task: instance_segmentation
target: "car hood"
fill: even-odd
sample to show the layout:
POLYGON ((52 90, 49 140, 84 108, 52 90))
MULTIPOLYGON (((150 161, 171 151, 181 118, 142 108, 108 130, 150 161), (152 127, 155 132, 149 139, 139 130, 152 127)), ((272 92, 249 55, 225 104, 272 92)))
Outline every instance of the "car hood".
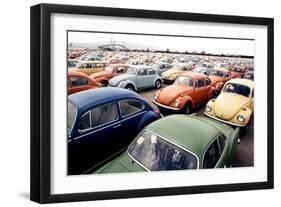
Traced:
POLYGON ((182 71, 175 69, 170 69, 162 73, 162 77, 164 78, 168 78, 170 76, 174 74, 180 73, 182 71))
POLYGON ((120 83, 122 81, 135 78, 137 76, 133 74, 122 74, 120 75, 115 77, 110 80, 110 84, 115 86, 116 85, 120 83))
POLYGON ((224 80, 223 77, 221 77, 212 75, 210 76, 209 77, 211 81, 211 85, 214 86, 216 83, 224 80))
POLYGON ((233 118, 247 103, 248 102, 248 98, 241 95, 236 94, 232 93, 227 93, 225 92, 221 94, 216 98, 214 108, 216 117, 217 117, 224 120, 229 120, 233 118))
POLYGON ((111 77, 112 74, 110 72, 104 71, 100 71, 102 72, 98 72, 91 75, 91 77, 95 78, 104 77, 111 77))
POLYGON ((191 91, 192 89, 193 88, 189 87, 183 85, 173 84, 163 89, 158 95, 157 102, 164 105, 170 105, 175 99, 181 95, 191 91))
POLYGON ((124 152, 124 153, 103 167, 102 167, 95 172, 96 173, 112 173, 129 172, 140 172, 145 171, 138 163, 131 159, 127 153, 128 152, 124 152))

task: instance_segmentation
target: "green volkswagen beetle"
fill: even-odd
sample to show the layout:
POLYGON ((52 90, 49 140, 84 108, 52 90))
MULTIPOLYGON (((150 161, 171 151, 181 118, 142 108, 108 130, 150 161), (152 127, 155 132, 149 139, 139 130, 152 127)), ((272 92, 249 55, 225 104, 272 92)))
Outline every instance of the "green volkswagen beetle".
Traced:
POLYGON ((239 134, 239 128, 234 129, 229 126, 213 120, 203 117, 180 115, 171 115, 156 121, 148 125, 136 138, 129 146, 127 150, 118 157, 102 167, 98 169, 95 173, 106 173, 129 172, 182 170, 193 169, 216 168, 227 167, 231 166, 231 162, 234 154, 239 134))

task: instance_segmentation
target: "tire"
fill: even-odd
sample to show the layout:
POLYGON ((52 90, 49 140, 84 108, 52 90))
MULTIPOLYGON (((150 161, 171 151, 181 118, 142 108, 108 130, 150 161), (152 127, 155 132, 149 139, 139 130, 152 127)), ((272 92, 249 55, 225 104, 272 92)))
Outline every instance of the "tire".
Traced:
POLYGON ((134 85, 129 84, 124 88, 132 91, 135 91, 134 87, 132 86, 134 85))
POLYGON ((157 89, 161 88, 161 82, 162 81, 158 80, 155 82, 155 88, 157 89))
POLYGON ((107 87, 108 86, 108 82, 106 81, 102 81, 101 83, 101 87, 107 87))
POLYGON ((187 116, 188 115, 191 113, 191 105, 189 101, 188 104, 187 102, 184 108, 184 112, 187 116))

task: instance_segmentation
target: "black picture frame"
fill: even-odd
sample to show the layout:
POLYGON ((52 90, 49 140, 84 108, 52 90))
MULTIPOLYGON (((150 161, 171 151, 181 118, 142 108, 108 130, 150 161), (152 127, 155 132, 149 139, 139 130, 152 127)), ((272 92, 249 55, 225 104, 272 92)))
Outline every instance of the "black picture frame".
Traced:
POLYGON ((202 193, 262 189, 270 189, 274 187, 274 150, 273 143, 274 121, 274 106, 273 108, 274 92, 273 66, 274 58, 274 20, 270 18, 220 15, 187 13, 162 11, 128 9, 65 5, 45 4, 40 4, 31 7, 31 37, 30 35, 31 49, 30 59, 31 65, 31 142, 30 160, 31 164, 30 185, 30 199, 35 202, 44 203, 80 201, 139 197, 202 193), (267 94, 268 92, 267 102, 268 106, 267 111, 267 125, 268 129, 267 134, 267 182, 261 182, 199 186, 183 187, 177 187, 146 189, 102 192, 94 192, 67 194, 51 194, 50 155, 51 145, 50 141, 51 101, 50 80, 51 76, 50 65, 50 15, 53 13, 60 13, 122 17, 145 18, 168 20, 175 20, 201 22, 214 23, 212 22, 255 25, 262 25, 267 26, 267 54, 268 62, 267 69, 268 77, 267 94))

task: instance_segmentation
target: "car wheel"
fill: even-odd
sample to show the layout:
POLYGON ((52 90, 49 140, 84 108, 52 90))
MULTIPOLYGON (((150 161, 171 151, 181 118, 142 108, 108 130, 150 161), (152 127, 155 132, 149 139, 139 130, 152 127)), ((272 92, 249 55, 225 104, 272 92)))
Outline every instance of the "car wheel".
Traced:
POLYGON ((190 105, 188 102, 185 106, 184 111, 184 113, 188 115, 189 113, 190 115, 191 109, 190 105))
POLYGON ((126 89, 134 91, 134 87, 130 84, 125 87, 126 89))
POLYGON ((161 89, 161 81, 159 80, 158 79, 155 83, 155 88, 159 89, 160 87, 161 89))
POLYGON ((108 82, 104 81, 102 82, 101 83, 101 87, 107 87, 108 86, 108 82))

